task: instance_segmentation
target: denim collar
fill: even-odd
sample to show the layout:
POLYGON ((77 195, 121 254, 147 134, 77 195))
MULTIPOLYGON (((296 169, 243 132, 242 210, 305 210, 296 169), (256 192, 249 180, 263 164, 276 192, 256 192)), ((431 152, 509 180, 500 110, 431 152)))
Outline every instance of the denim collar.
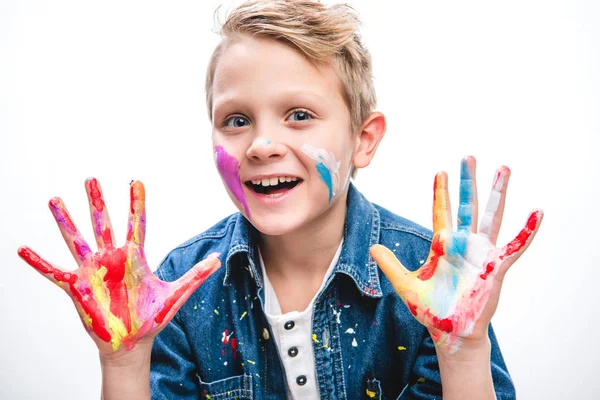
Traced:
MULTIPOLYGON (((334 268, 332 275, 340 273, 348 275, 354 282, 358 290, 366 296, 376 298, 383 297, 376 263, 369 254, 369 248, 379 242, 380 232, 380 216, 378 211, 350 182, 348 190, 346 219, 344 229, 344 240, 340 257, 337 264, 334 268)), ((263 287, 260 265, 258 259, 258 232, 241 213, 237 213, 226 262, 226 272, 223 282, 225 286, 229 285, 230 276, 238 268, 247 268, 259 289, 263 287), (233 261, 233 256, 239 253, 245 253, 248 261, 246 265, 239 265, 233 261)))

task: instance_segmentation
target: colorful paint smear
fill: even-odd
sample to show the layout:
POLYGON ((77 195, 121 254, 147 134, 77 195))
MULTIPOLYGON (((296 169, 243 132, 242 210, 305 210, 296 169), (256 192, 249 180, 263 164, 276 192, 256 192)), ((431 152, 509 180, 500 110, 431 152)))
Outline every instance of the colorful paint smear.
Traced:
POLYGON ((168 323, 175 313, 195 289, 213 272, 221 266, 219 261, 214 254, 194 267, 178 281, 170 283, 164 282, 155 277, 147 265, 143 250, 145 231, 145 192, 142 183, 135 181, 131 183, 131 197, 128 229, 126 245, 119 248, 114 247, 110 223, 99 183, 93 178, 86 181, 91 217, 99 251, 93 253, 73 222, 63 202, 58 198, 53 198, 49 205, 61 232, 78 265, 78 269, 71 272, 64 271, 50 264, 28 247, 19 248, 18 254, 40 273, 66 291, 72 298, 87 331, 92 332, 102 341, 109 343, 113 351, 123 348, 131 349, 138 340, 168 323))
POLYGON ((316 168, 321 178, 329 189, 329 202, 331 202, 332 198, 336 195, 339 189, 340 181, 339 170, 340 166, 340 162, 336 161, 335 154, 324 149, 318 149, 309 144, 305 144, 301 147, 301 151, 313 159, 316 163, 316 168))
POLYGON ((405 269, 390 250, 383 246, 378 245, 371 247, 371 253, 415 318, 427 327, 437 346, 447 348, 451 354, 459 350, 461 338, 465 338, 472 334, 476 323, 489 300, 494 283, 494 277, 499 273, 505 273, 509 267, 525 250, 535 235, 543 217, 542 210, 536 210, 531 213, 525 226, 515 238, 504 247, 496 247, 495 240, 501 224, 504 201, 510 170, 504 166, 497 170, 489 202, 482 223, 481 232, 477 234, 477 200, 475 176, 475 158, 467 157, 462 162, 457 231, 453 231, 446 173, 437 174, 434 184, 434 202, 433 213, 434 235, 428 258, 419 270, 412 272, 405 269))
POLYGON ((247 218, 250 219, 250 214, 249 210, 238 171, 240 167, 237 159, 226 152, 222 146, 215 146, 215 159, 218 171, 229 190, 243 207, 247 218))

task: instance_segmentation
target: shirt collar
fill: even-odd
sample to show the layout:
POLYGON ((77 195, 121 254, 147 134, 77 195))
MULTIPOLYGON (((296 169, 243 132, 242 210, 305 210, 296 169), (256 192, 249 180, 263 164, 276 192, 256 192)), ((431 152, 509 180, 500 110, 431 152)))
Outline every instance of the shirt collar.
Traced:
MULTIPOLYGON (((333 274, 341 273, 349 276, 354 282, 358 290, 366 296, 376 298, 382 297, 382 293, 377 265, 369 254, 369 248, 379 242, 380 230, 380 216, 378 210, 350 183, 348 188, 346 220, 344 230, 344 238, 340 258, 334 269, 333 274)), ((262 277, 258 255, 258 232, 241 213, 238 213, 231 239, 231 244, 226 260, 226 272, 223 282, 224 286, 229 284, 231 274, 235 268, 247 268, 258 288, 263 288, 262 277), (241 255, 242 265, 235 261, 241 255)))

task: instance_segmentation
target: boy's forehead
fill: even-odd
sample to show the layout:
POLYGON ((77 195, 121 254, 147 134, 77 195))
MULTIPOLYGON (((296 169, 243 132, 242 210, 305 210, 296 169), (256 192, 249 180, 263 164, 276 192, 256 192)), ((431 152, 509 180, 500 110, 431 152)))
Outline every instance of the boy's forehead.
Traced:
POLYGON ((341 98, 339 78, 330 64, 317 65, 309 61, 297 51, 286 45, 270 39, 246 37, 245 35, 229 44, 221 55, 215 70, 213 89, 213 99, 216 107, 221 103, 230 101, 240 96, 247 97, 249 94, 280 97, 287 96, 312 99, 316 101, 335 101, 337 97, 341 98))

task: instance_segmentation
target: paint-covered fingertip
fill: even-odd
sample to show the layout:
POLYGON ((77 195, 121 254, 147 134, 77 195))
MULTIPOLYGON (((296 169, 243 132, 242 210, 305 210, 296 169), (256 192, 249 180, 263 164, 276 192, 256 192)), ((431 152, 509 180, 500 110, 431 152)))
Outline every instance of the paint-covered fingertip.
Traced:
POLYGON ((132 180, 130 184, 130 186, 131 192, 130 190, 132 200, 136 199, 139 200, 145 200, 145 188, 142 182, 137 180, 132 180))
POLYGON ((470 155, 466 155, 462 160, 462 164, 465 165, 469 165, 473 166, 476 164, 476 160, 474 156, 470 155))
POLYGON ((93 177, 90 177, 86 178, 86 179, 84 183, 86 186, 86 187, 92 182, 98 183, 98 182, 97 178, 93 177))
POLYGON ((32 265, 40 261, 40 257, 33 250, 26 246, 20 246, 17 251, 19 257, 29 264, 32 265))
POLYGON ((208 254, 206 257, 206 259, 218 258, 221 254, 220 252, 215 252, 208 254))
POLYGON ((463 158, 461 165, 461 180, 472 180, 475 175, 476 163, 475 158, 472 156, 467 156, 463 158))
POLYGON ((59 197, 53 197, 49 200, 48 205, 50 208, 52 210, 63 205, 63 202, 61 198, 59 197))
POLYGON ((19 246, 17 250, 17 254, 23 259, 25 259, 25 257, 31 250, 26 246, 19 246))
POLYGON ((441 171, 436 174, 434 181, 434 189, 438 189, 447 187, 448 177, 447 173, 445 171, 441 171))
POLYGON ((497 191, 501 191, 502 189, 508 185, 508 181, 511 175, 511 171, 509 167, 504 165, 503 165, 496 170, 495 177, 493 185, 493 189, 497 191))
POLYGON ((369 249, 369 253, 378 264, 386 263, 396 258, 392 251, 388 249, 388 248, 384 246, 379 244, 375 244, 369 249))
POLYGON ((528 219, 527 225, 530 230, 534 230, 538 228, 540 226, 544 216, 544 214, 543 210, 539 209, 535 209, 531 211, 531 212, 528 219))

